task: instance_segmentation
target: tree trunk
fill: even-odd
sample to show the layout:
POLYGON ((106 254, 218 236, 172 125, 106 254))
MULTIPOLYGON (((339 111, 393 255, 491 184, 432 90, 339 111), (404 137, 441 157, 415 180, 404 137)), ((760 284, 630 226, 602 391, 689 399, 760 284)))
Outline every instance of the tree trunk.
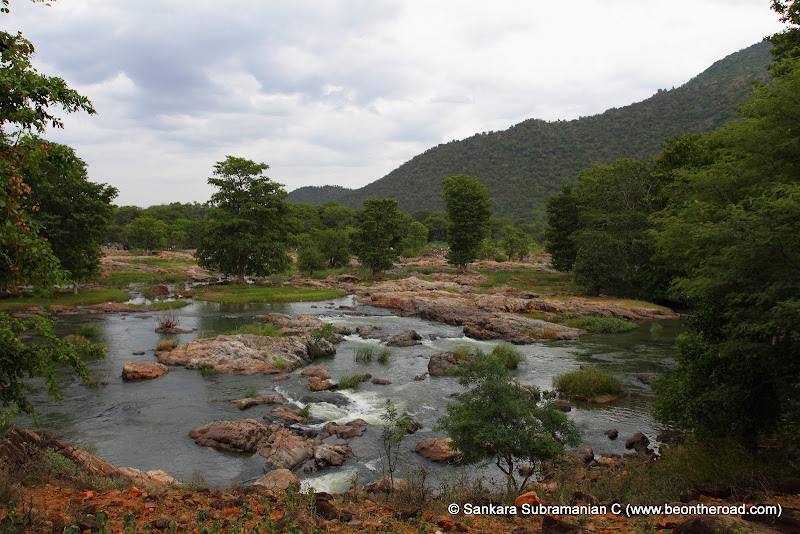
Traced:
POLYGON ((238 263, 237 270, 237 284, 246 284, 244 272, 245 263, 243 258, 240 258, 238 263))
POLYGON ((73 282, 73 294, 77 295, 78 293, 78 285, 76 281, 74 284, 73 282))

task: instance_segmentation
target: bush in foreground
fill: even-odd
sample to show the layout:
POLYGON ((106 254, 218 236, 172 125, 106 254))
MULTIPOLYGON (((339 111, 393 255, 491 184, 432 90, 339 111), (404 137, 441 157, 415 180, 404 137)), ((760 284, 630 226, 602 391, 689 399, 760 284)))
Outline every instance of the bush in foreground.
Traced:
POLYGON ((608 394, 619 395, 622 391, 622 384, 620 380, 609 372, 593 367, 583 367, 579 369, 560 375, 554 379, 554 384, 560 392, 572 398, 589 400, 600 395, 608 394))

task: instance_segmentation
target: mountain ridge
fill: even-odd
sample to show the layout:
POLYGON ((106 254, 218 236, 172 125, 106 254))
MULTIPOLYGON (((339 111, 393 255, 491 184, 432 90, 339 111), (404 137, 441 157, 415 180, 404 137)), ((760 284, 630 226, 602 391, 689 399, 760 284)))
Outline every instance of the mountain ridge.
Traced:
POLYGON ((330 199, 353 208, 360 208, 365 198, 396 198, 400 208, 409 213, 422 209, 443 210, 441 179, 463 173, 478 178, 488 189, 496 216, 520 217, 543 220, 546 198, 563 185, 574 183, 580 170, 593 164, 607 164, 619 158, 644 157, 657 154, 664 140, 678 134, 712 131, 726 122, 737 118, 736 109, 752 89, 751 80, 767 81, 767 68, 771 60, 769 43, 761 42, 729 55, 713 64, 681 86, 668 90, 659 89, 654 95, 642 101, 594 115, 566 121, 524 120, 502 131, 485 132, 432 147, 399 166, 385 176, 358 189, 347 190, 338 186, 303 187, 289 193, 289 201, 321 204, 330 199))

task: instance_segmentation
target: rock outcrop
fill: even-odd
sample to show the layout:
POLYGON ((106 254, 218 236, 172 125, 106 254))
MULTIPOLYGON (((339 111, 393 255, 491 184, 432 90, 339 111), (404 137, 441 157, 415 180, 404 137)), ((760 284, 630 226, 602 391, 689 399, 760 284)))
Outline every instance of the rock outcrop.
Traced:
POLYGON ((191 369, 199 369, 203 367, 209 367, 220 373, 250 375, 259 373, 268 374, 278 374, 310 363, 309 348, 309 341, 299 337, 270 337, 247 334, 231 335, 222 335, 212 338, 197 339, 170 351, 156 351, 159 362, 169 365, 181 365, 191 369), (281 362, 279 368, 275 365, 277 361, 281 362))
POLYGON ((289 430, 281 427, 270 435, 265 445, 259 450, 259 454, 266 458, 267 465, 265 467, 265 472, 274 469, 288 469, 292 470, 307 460, 313 457, 316 443, 310 439, 299 436, 289 430))
POLYGON ((428 373, 432 376, 446 376, 450 374, 449 370, 457 367, 457 363, 452 353, 446 352, 442 352, 440 353, 436 353, 431 356, 428 363, 428 373))
POLYGON ((287 400, 284 396, 277 394, 271 395, 260 395, 255 397, 232 400, 230 402, 236 405, 241 410, 243 410, 254 406, 266 404, 283 404, 287 402, 287 400))
POLYGON ((260 487, 271 491, 286 490, 291 484, 296 488, 300 487, 300 479, 288 469, 276 469, 267 473, 251 484, 253 486, 260 487))
POLYGON ((415 448, 415 452, 432 461, 441 462, 449 462, 454 461, 461 456, 461 452, 453 449, 450 446, 453 440, 449 438, 444 439, 432 438, 418 442, 415 448))
POLYGON ((415 331, 411 329, 407 329, 390 337, 387 341, 387 345, 398 347, 406 347, 420 344, 422 337, 415 331))
POLYGON ((127 381, 148 380, 157 378, 169 372, 171 368, 161 363, 153 362, 146 362, 138 363, 128 362, 123 366, 122 373, 122 378, 127 381))
POLYGON ((329 422, 323 427, 321 435, 320 434, 321 439, 334 435, 341 439, 348 439, 360 436, 364 434, 367 428, 367 423, 362 419, 355 419, 343 425, 340 425, 334 422, 329 422))
POLYGON ((198 445, 211 447, 230 452, 243 452, 254 453, 258 451, 267 443, 274 431, 274 428, 252 419, 237 421, 215 421, 204 426, 192 430, 188 433, 198 445))

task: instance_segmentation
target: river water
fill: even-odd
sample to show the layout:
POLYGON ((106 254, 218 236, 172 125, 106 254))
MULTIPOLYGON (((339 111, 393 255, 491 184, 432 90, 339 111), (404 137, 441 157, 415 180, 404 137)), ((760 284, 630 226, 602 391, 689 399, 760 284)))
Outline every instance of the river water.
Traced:
MULTIPOLYGON (((114 464, 146 470, 161 469, 183 481, 200 478, 210 485, 223 486, 233 482, 248 483, 263 474, 264 459, 258 455, 229 454, 196 445, 187 432, 217 419, 259 419, 274 406, 264 405, 241 411, 227 400, 241 398, 250 387, 257 386, 262 394, 278 392, 290 399, 290 408, 302 407, 309 394, 297 369, 288 380, 273 384, 271 375, 203 377, 200 372, 179 367, 154 381, 123 382, 120 369, 127 362, 154 361, 153 349, 164 336, 155 333, 157 314, 129 313, 103 316, 77 315, 59 319, 56 331, 65 335, 90 322, 99 326, 109 353, 105 359, 88 363, 93 377, 106 383, 96 388, 86 387, 64 370, 63 399, 57 403, 42 393, 35 396, 40 428, 51 432, 58 438, 74 444, 95 446, 97 454, 114 464)), ((356 477, 360 485, 379 478, 381 419, 387 397, 424 427, 402 443, 404 470, 426 465, 438 475, 452 475, 459 467, 435 465, 412 452, 416 442, 431 437, 445 437, 432 429, 448 402, 456 402, 449 394, 464 391, 453 377, 430 377, 417 382, 414 377, 426 372, 430 354, 467 345, 490 351, 496 343, 465 339, 461 328, 426 320, 391 315, 387 310, 360 305, 350 296, 326 302, 308 303, 230 305, 197 301, 176 311, 182 328, 194 328, 194 332, 175 336, 182 345, 205 332, 219 332, 252 322, 255 315, 277 312, 293 315, 319 315, 333 324, 350 326, 373 325, 389 336, 409 327, 423 336, 423 344, 405 348, 393 348, 388 363, 357 364, 353 359, 357 348, 381 343, 351 335, 337 346, 337 356, 319 361, 335 379, 358 372, 392 381, 387 387, 364 382, 357 389, 342 391, 344 402, 311 404, 312 426, 320 427, 328 420, 344 423, 360 416, 371 424, 363 437, 349 440, 354 453, 341 468, 330 467, 308 474, 297 472, 303 483, 325 491, 345 491, 356 477), (340 310, 338 306, 355 306, 356 312, 340 310)), ((518 381, 550 389, 555 376, 587 364, 609 370, 622 379, 626 394, 617 402, 603 406, 574 405, 570 415, 595 453, 624 453, 624 439, 641 430, 653 440, 660 429, 651 417, 652 392, 634 377, 635 373, 659 374, 672 365, 676 335, 683 329, 680 321, 674 320, 643 324, 627 334, 588 334, 575 341, 518 346, 526 358, 517 371, 518 381), (618 428, 620 437, 612 442, 603 433, 610 428, 618 428)), ((470 472, 493 480, 502 478, 494 466, 470 468, 470 472)), ((17 424, 33 427, 33 422, 21 416, 17 424)))

